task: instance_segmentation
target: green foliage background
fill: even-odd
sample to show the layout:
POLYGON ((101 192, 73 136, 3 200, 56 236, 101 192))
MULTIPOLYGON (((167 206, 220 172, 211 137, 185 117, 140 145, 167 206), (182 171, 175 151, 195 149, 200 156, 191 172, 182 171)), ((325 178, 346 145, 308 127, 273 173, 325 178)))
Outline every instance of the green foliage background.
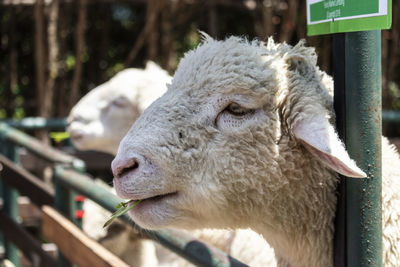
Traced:
MULTIPOLYGON (((274 39, 278 41, 286 41, 293 44, 302 38, 306 38, 309 45, 316 46, 320 67, 331 74, 331 36, 306 37, 305 14, 305 0, 297 1, 296 15, 289 19, 286 15, 291 11, 293 0, 246 1, 215 1, 217 18, 214 24, 210 23, 210 5, 203 1, 181 1, 183 8, 176 13, 188 17, 182 23, 176 22, 174 16, 170 19, 173 26, 172 33, 173 43, 165 49, 162 41, 165 36, 160 22, 153 30, 158 32, 157 53, 153 59, 172 74, 184 52, 196 46, 199 42, 199 29, 206 32, 215 31, 214 37, 221 38, 231 35, 238 35, 265 40, 268 34, 262 30, 262 6, 268 4, 272 5, 272 14, 269 20, 272 25, 274 39), (164 49, 173 51, 171 58, 165 59, 164 49), (290 31, 289 39, 281 40, 283 31, 290 31), (219 5, 219 2, 229 3, 219 5)), ((83 68, 82 78, 79 86, 81 96, 97 85, 107 80, 125 67, 124 61, 146 23, 146 1, 89 1, 87 12, 87 26, 85 34, 85 48, 82 56, 83 68)), ((34 29, 33 5, 8 5, 0 4, 0 36, 1 40, 0 61, 0 118, 21 118, 27 116, 36 116, 40 101, 36 100, 34 29), (17 79, 16 85, 11 83, 12 74, 17 79), (11 70, 13 56, 16 68, 11 70)), ((68 99, 74 69, 76 64, 75 45, 75 30, 77 18, 77 1, 60 1, 60 8, 58 20, 58 40, 60 52, 59 61, 60 67, 55 89, 53 117, 62 117, 67 115, 69 110, 68 99)), ((398 33, 399 19, 397 14, 400 9, 398 1, 393 1, 393 29, 382 33, 384 107, 388 109, 400 109, 400 81, 399 68, 400 50, 398 33)), ((148 57, 148 44, 146 43, 128 67, 143 67, 148 57)))

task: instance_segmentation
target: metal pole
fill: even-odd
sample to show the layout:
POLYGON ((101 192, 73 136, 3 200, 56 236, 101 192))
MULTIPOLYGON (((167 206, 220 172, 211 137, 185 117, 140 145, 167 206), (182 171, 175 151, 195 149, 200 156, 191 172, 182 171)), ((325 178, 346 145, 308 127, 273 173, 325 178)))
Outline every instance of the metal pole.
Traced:
MULTIPOLYGON (((345 134, 345 115, 346 113, 345 96, 345 34, 344 33, 333 34, 333 63, 334 89, 334 106, 336 117, 336 128, 340 138, 344 143, 346 139, 345 134)), ((340 179, 337 189, 337 201, 335 221, 334 248, 334 267, 345 267, 347 258, 346 253, 347 252, 346 245, 346 177, 339 175, 340 179)))
POLYGON ((50 162, 56 163, 60 163, 75 166, 79 166, 84 165, 83 161, 67 154, 59 151, 47 145, 45 145, 36 139, 16 129, 15 129, 4 123, 0 122, 0 135, 4 136, 7 140, 22 147, 24 147, 31 152, 41 158, 50 162))
MULTIPOLYGON (((78 226, 81 230, 83 226, 83 215, 84 217, 83 205, 84 197, 80 195, 79 195, 73 190, 69 190, 70 198, 69 196, 70 202, 70 218, 74 223, 77 227, 78 226)), ((86 165, 81 165, 83 166, 73 166, 73 169, 80 173, 85 174, 86 170, 86 165)))
MULTIPOLYGON (((55 188, 55 206, 58 211, 71 220, 73 220, 73 215, 71 218, 71 206, 72 202, 71 197, 70 190, 61 184, 55 172, 58 164, 53 165, 53 181, 55 188)), ((59 251, 58 252, 58 260, 57 258, 58 264, 62 267, 67 267, 72 266, 71 262, 59 251)))
POLYGON ((366 179, 346 179, 346 191, 347 207, 346 211, 347 221, 347 266, 369 266, 373 267, 382 266, 381 194, 381 61, 381 31, 373 31, 345 33, 345 65, 346 109, 345 128, 346 144, 349 154, 368 175, 366 179))
POLYGON ((382 121, 388 123, 399 123, 400 121, 400 111, 388 110, 384 110, 386 111, 382 111, 382 121))
MULTIPOLYGON (((3 200, 3 209, 6 214, 15 221, 18 222, 19 216, 18 198, 19 194, 17 190, 13 188, 8 186, 7 184, 3 183, 2 187, 3 193, 2 192, 3 200)), ((5 258, 9 259, 15 266, 20 266, 19 255, 17 247, 8 240, 4 239, 5 258)), ((0 138, 2 139, 2 153, 17 164, 19 161, 18 156, 17 149, 14 145, 9 142, 5 142, 4 138, 0 138)))
POLYGON ((67 122, 66 118, 54 118, 32 117, 28 117, 20 120, 14 120, 10 119, 4 120, 0 120, 0 122, 4 122, 11 126, 12 127, 20 129, 31 129, 29 130, 44 129, 48 130, 55 129, 65 129, 68 123, 67 122))
MULTIPOLYGON (((4 253, 5 251, 4 242, 5 242, 3 234, 0 231, 0 253, 4 253)), ((4 203, 4 199, 3 192, 4 192, 3 185, 3 180, 1 178, 1 171, 0 173, 0 198, 2 202, 3 203, 4 203)), ((4 143, 4 138, 3 138, 0 133, 0 153, 3 153, 3 151, 2 151, 5 144, 4 143)))

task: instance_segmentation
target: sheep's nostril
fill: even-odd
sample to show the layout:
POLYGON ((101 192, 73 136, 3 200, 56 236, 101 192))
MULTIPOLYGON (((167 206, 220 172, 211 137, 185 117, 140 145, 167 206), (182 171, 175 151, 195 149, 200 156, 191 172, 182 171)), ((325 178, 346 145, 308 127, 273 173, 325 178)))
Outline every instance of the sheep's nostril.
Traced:
POLYGON ((116 172, 114 174, 115 177, 118 178, 122 177, 123 176, 129 172, 134 170, 138 168, 139 167, 139 163, 137 159, 130 159, 129 161, 122 165, 118 167, 117 168, 116 172))

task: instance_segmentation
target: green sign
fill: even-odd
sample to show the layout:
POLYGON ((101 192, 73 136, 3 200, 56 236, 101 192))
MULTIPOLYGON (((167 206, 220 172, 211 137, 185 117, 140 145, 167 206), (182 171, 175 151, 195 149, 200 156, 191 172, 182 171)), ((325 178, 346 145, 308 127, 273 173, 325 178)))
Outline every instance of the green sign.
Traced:
POLYGON ((344 32, 361 31, 381 29, 387 29, 391 27, 391 0, 307 0, 307 35, 313 35, 335 33, 344 32))

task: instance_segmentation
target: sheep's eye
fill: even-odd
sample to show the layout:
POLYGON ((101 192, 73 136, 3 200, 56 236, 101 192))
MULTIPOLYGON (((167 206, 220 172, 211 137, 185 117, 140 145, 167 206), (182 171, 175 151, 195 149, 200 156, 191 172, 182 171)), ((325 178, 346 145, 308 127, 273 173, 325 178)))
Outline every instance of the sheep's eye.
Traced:
POLYGON ((128 102, 128 100, 124 97, 120 97, 115 99, 111 102, 111 106, 112 105, 116 107, 122 108, 126 106, 127 106, 128 102))
POLYGON ((253 109, 241 106, 240 104, 233 102, 232 102, 224 108, 217 116, 214 122, 215 126, 219 128, 220 129, 232 129, 236 128, 241 127, 241 125, 253 117, 253 116, 256 112, 256 109, 253 109))
POLYGON ((242 116, 252 112, 254 111, 252 109, 248 109, 243 107, 238 104, 233 102, 226 107, 224 111, 225 111, 235 116, 242 116))

